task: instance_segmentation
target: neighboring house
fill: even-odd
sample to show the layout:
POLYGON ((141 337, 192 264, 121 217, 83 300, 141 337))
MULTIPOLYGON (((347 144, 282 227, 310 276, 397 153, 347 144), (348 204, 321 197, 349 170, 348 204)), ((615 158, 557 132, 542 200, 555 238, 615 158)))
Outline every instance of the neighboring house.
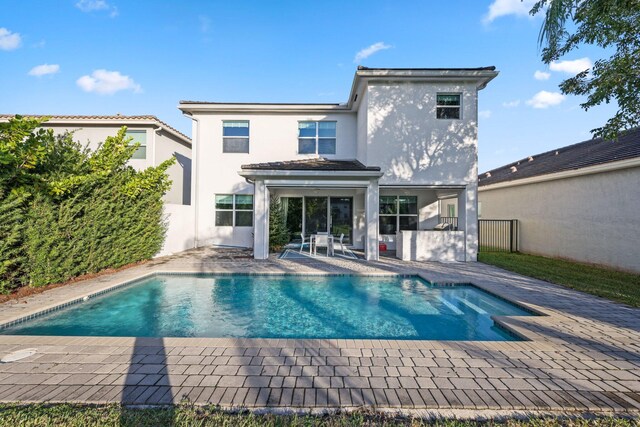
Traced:
POLYGON ((270 195, 279 196, 286 210, 287 224, 292 235, 330 232, 335 235, 345 234, 345 240, 354 247, 364 249, 367 260, 378 259, 379 241, 387 241, 392 250, 398 238, 398 252, 404 252, 403 259, 476 261, 477 250, 477 94, 498 74, 494 67, 438 69, 357 68, 347 103, 341 104, 318 104, 232 103, 182 101, 178 108, 193 119, 194 181, 193 185, 195 246, 222 245, 253 247, 255 259, 268 258, 268 212, 270 195), (430 232, 438 222, 439 198, 457 198, 459 232, 430 232))
MULTIPOLYGON (((104 116, 60 115, 50 115, 42 127, 53 129, 56 134, 61 134, 68 131, 73 133, 73 139, 94 150, 109 136, 114 136, 122 126, 127 126, 127 134, 133 138, 133 142, 140 142, 140 146, 130 161, 130 165, 138 170, 157 165, 175 155, 177 162, 167 171, 172 182, 172 186, 165 196, 165 200, 169 203, 189 205, 191 201, 191 142, 190 138, 153 116, 126 116, 122 115, 104 116)), ((0 121, 7 121, 13 115, 0 115, 0 121)), ((43 116, 34 116, 26 115, 30 117, 45 117, 43 116)))
POLYGON ((635 128, 614 142, 594 139, 529 157, 479 175, 479 198, 482 208, 483 218, 519 220, 520 250, 524 252, 610 266, 621 269, 640 272, 640 128, 635 128))

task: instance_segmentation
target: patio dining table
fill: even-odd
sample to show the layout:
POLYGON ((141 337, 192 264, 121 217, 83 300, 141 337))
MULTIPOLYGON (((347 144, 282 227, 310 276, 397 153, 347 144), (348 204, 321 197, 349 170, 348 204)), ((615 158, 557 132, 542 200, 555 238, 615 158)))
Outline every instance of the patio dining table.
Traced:
POLYGON ((330 234, 312 234, 310 237, 309 253, 316 255, 317 253, 317 246, 316 244, 318 237, 327 237, 327 256, 332 256, 333 252, 334 236, 330 234))

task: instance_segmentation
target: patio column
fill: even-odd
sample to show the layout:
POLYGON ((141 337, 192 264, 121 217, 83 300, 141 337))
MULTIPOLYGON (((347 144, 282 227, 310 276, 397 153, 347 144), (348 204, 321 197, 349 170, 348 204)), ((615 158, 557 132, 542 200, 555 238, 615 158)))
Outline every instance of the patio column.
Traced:
POLYGON ((256 179, 254 183, 254 259, 267 259, 269 255, 269 191, 263 180, 256 179))
POLYGON ((466 187, 458 196, 457 202, 458 204, 458 229, 465 231, 465 262, 477 261, 478 243, 478 227, 477 204, 477 183, 469 183, 466 187))
POLYGON ((377 261, 379 258, 379 244, 378 239, 379 229, 378 231, 379 223, 378 217, 379 215, 379 188, 378 179, 369 181, 366 191, 365 202, 365 222, 366 226, 365 243, 365 256, 367 260, 377 261))

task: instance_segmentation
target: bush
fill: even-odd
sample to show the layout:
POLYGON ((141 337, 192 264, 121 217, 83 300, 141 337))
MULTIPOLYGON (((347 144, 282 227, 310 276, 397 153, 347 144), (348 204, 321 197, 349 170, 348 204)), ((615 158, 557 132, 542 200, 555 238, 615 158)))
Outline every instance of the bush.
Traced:
POLYGON ((162 197, 171 184, 165 171, 175 160, 174 158, 157 166, 138 172, 126 164, 138 146, 129 146, 130 139, 125 136, 126 128, 122 128, 116 136, 107 138, 96 151, 89 153, 73 141, 71 135, 55 136, 50 131, 36 130, 41 122, 18 117, 0 125, 0 263, 0 291, 5 293, 25 284, 39 286, 67 280, 75 276, 121 266, 150 258, 161 249, 166 230, 163 215, 162 197))

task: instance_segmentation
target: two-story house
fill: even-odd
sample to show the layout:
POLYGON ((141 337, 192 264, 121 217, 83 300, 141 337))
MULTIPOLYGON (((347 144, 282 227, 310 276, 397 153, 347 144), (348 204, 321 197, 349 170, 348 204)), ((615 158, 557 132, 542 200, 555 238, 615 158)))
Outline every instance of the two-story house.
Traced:
POLYGON ((285 209, 287 224, 292 231, 307 235, 319 232, 345 235, 345 240, 355 248, 363 249, 367 260, 379 259, 379 241, 385 241, 406 259, 476 261, 477 252, 477 95, 497 74, 495 67, 443 69, 439 68, 385 69, 358 67, 347 103, 341 104, 232 103, 182 101, 178 107, 193 120, 193 185, 195 246, 222 245, 253 247, 255 259, 268 258, 269 202, 271 194, 278 196, 285 209), (458 231, 432 232, 439 221, 438 200, 453 198, 459 203, 458 231))

